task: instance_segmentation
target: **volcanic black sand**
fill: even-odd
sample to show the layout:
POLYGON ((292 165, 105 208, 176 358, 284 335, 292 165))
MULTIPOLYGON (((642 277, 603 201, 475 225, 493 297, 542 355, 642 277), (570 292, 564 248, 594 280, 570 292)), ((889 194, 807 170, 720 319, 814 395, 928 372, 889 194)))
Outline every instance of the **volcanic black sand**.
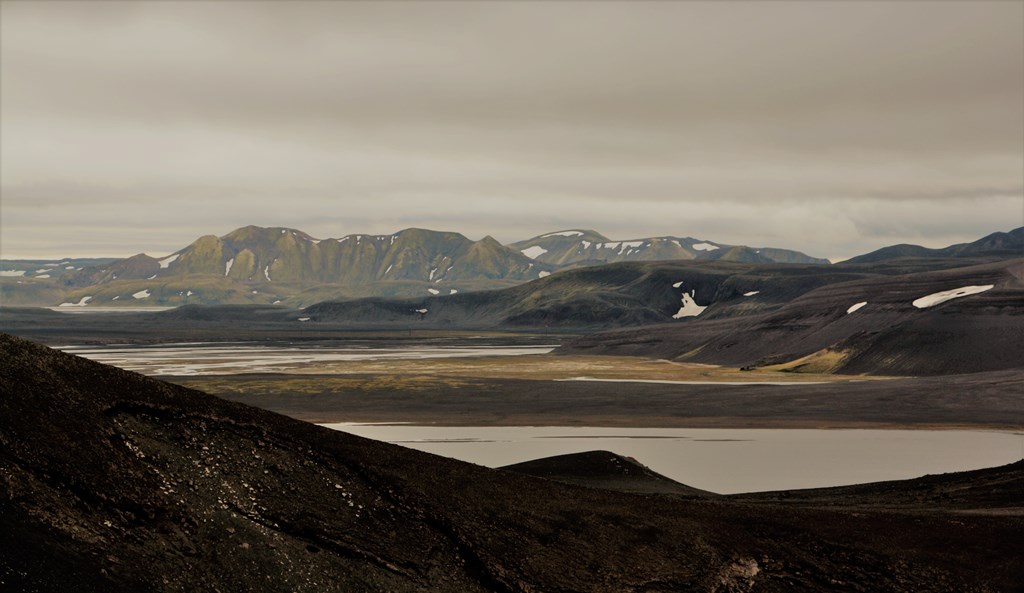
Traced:
POLYGON ((727 497, 625 493, 483 468, 329 430, 2 336, 0 347, 0 589, 15 591, 495 591, 499 592, 558 591, 646 592, 665 591, 1021 591, 1024 562, 1019 543, 1024 537, 1024 464, 911 481, 827 490, 727 497))
POLYGON ((1024 429, 1024 370, 952 376, 796 385, 684 385, 541 380, 474 377, 414 377, 383 382, 372 376, 250 374, 227 376, 171 377, 169 381, 312 422, 403 422, 448 425, 698 427, 763 428, 959 428, 1024 429))

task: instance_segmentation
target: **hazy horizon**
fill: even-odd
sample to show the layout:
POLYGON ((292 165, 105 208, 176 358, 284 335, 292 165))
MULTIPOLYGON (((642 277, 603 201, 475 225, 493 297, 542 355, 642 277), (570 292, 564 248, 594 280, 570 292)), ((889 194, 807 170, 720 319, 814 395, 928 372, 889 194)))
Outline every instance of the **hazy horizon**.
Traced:
POLYGON ((901 242, 940 248, 1024 225, 1024 4, 1017 2, 549 2, 542 3, 392 2, 7 2, 0 4, 0 257, 10 259, 163 255, 179 250, 201 235, 222 235, 246 225, 295 227, 320 238, 426 228, 509 242, 568 228, 592 228, 616 241, 669 234, 734 244, 788 248, 836 260, 901 242))

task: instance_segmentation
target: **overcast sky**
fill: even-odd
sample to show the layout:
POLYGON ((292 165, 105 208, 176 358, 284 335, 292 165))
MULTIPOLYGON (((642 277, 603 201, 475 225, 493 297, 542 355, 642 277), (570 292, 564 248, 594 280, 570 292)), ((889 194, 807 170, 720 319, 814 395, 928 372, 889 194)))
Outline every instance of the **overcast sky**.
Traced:
POLYGON ((0 2, 0 257, 167 255, 204 234, 222 235, 244 224, 296 227, 322 239, 353 233, 388 233, 415 226, 511 241, 565 228, 593 228, 614 239, 672 235, 751 245, 795 248, 816 256, 841 258, 902 241, 937 247, 1024 225, 1024 2, 517 2, 31 2, 0 2))

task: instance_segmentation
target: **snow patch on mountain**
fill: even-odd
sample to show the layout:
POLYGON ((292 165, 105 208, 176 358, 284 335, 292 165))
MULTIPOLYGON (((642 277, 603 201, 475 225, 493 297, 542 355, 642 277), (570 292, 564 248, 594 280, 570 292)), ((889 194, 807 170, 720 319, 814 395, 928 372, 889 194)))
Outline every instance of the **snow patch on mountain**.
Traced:
POLYGON ((850 314, 860 309, 869 303, 865 301, 863 302, 859 302, 851 306, 847 309, 846 314, 850 314))
POLYGON ((679 319, 687 317, 695 317, 700 315, 707 307, 698 305, 694 300, 695 294, 695 289, 688 295, 685 291, 682 296, 682 305, 677 313, 673 315, 673 319, 679 319))
POLYGON ((571 230, 569 231, 564 231, 549 233, 541 236, 540 238, 544 238, 554 236, 561 236, 570 237, 581 236, 585 234, 580 231, 571 230))
POLYGON ((160 268, 164 269, 168 268, 170 264, 177 260, 180 256, 180 254, 174 254, 172 255, 157 261, 159 262, 160 268))
POLYGON ((428 288, 427 291, 428 292, 433 295, 438 295, 440 291, 436 289, 432 288, 428 288))
POLYGON ((132 294, 133 298, 137 299, 143 299, 147 298, 151 296, 149 289, 145 289, 132 294))
POLYGON ((546 271, 543 271, 543 270, 538 273, 538 278, 543 278, 551 275, 551 273, 546 271))
POLYGON ((61 307, 82 307, 86 306, 89 301, 94 297, 91 296, 83 296, 78 303, 65 302, 57 306, 61 307))
POLYGON ((709 243, 703 242, 702 243, 698 243, 691 245, 691 249, 702 251, 713 251, 719 249, 719 247, 715 245, 709 243))
POLYGON ((269 269, 270 265, 268 264, 269 265, 265 266, 264 273, 265 277, 268 282, 272 281, 270 276, 269 275, 269 269))
POLYGON ((0 270, 0 277, 21 277, 25 275, 25 271, 21 270, 0 270))
POLYGON ((750 297, 759 294, 759 291, 750 291, 742 294, 745 297, 750 297))
POLYGON ((635 249, 640 249, 647 242, 642 240, 635 241, 625 241, 601 243, 596 244, 596 249, 607 249, 616 250, 619 255, 622 255, 624 252, 635 249))
POLYGON ((225 276, 228 276, 232 267, 234 262, 234 258, 230 258, 226 263, 225 266, 225 276))
POLYGON ((912 304, 918 308, 928 308, 948 301, 957 298, 981 293, 994 288, 994 285, 978 285, 966 286, 951 290, 934 293, 914 300, 912 304))
POLYGON ((522 254, 532 259, 535 259, 548 251, 544 248, 538 245, 539 246, 532 246, 528 248, 520 251, 522 254))

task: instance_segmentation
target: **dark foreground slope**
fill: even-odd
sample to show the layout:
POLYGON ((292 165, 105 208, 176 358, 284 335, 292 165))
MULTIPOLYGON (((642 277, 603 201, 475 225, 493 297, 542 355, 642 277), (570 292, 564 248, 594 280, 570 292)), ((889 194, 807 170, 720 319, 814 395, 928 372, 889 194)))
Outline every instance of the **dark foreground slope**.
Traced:
POLYGON ((816 504, 827 506, 863 506, 874 507, 885 505, 895 508, 945 508, 965 513, 1024 514, 1024 459, 1010 465, 956 473, 926 476, 911 480, 881 482, 830 488, 731 495, 736 500, 783 502, 799 505, 816 504))
POLYGON ((60 353, 6 336, 0 336, 0 589, 15 591, 617 591, 1015 591, 1024 568, 1017 544, 1024 533, 1024 520, 1018 515, 953 514, 944 508, 881 511, 634 495, 579 487, 474 466, 335 432, 60 353))

